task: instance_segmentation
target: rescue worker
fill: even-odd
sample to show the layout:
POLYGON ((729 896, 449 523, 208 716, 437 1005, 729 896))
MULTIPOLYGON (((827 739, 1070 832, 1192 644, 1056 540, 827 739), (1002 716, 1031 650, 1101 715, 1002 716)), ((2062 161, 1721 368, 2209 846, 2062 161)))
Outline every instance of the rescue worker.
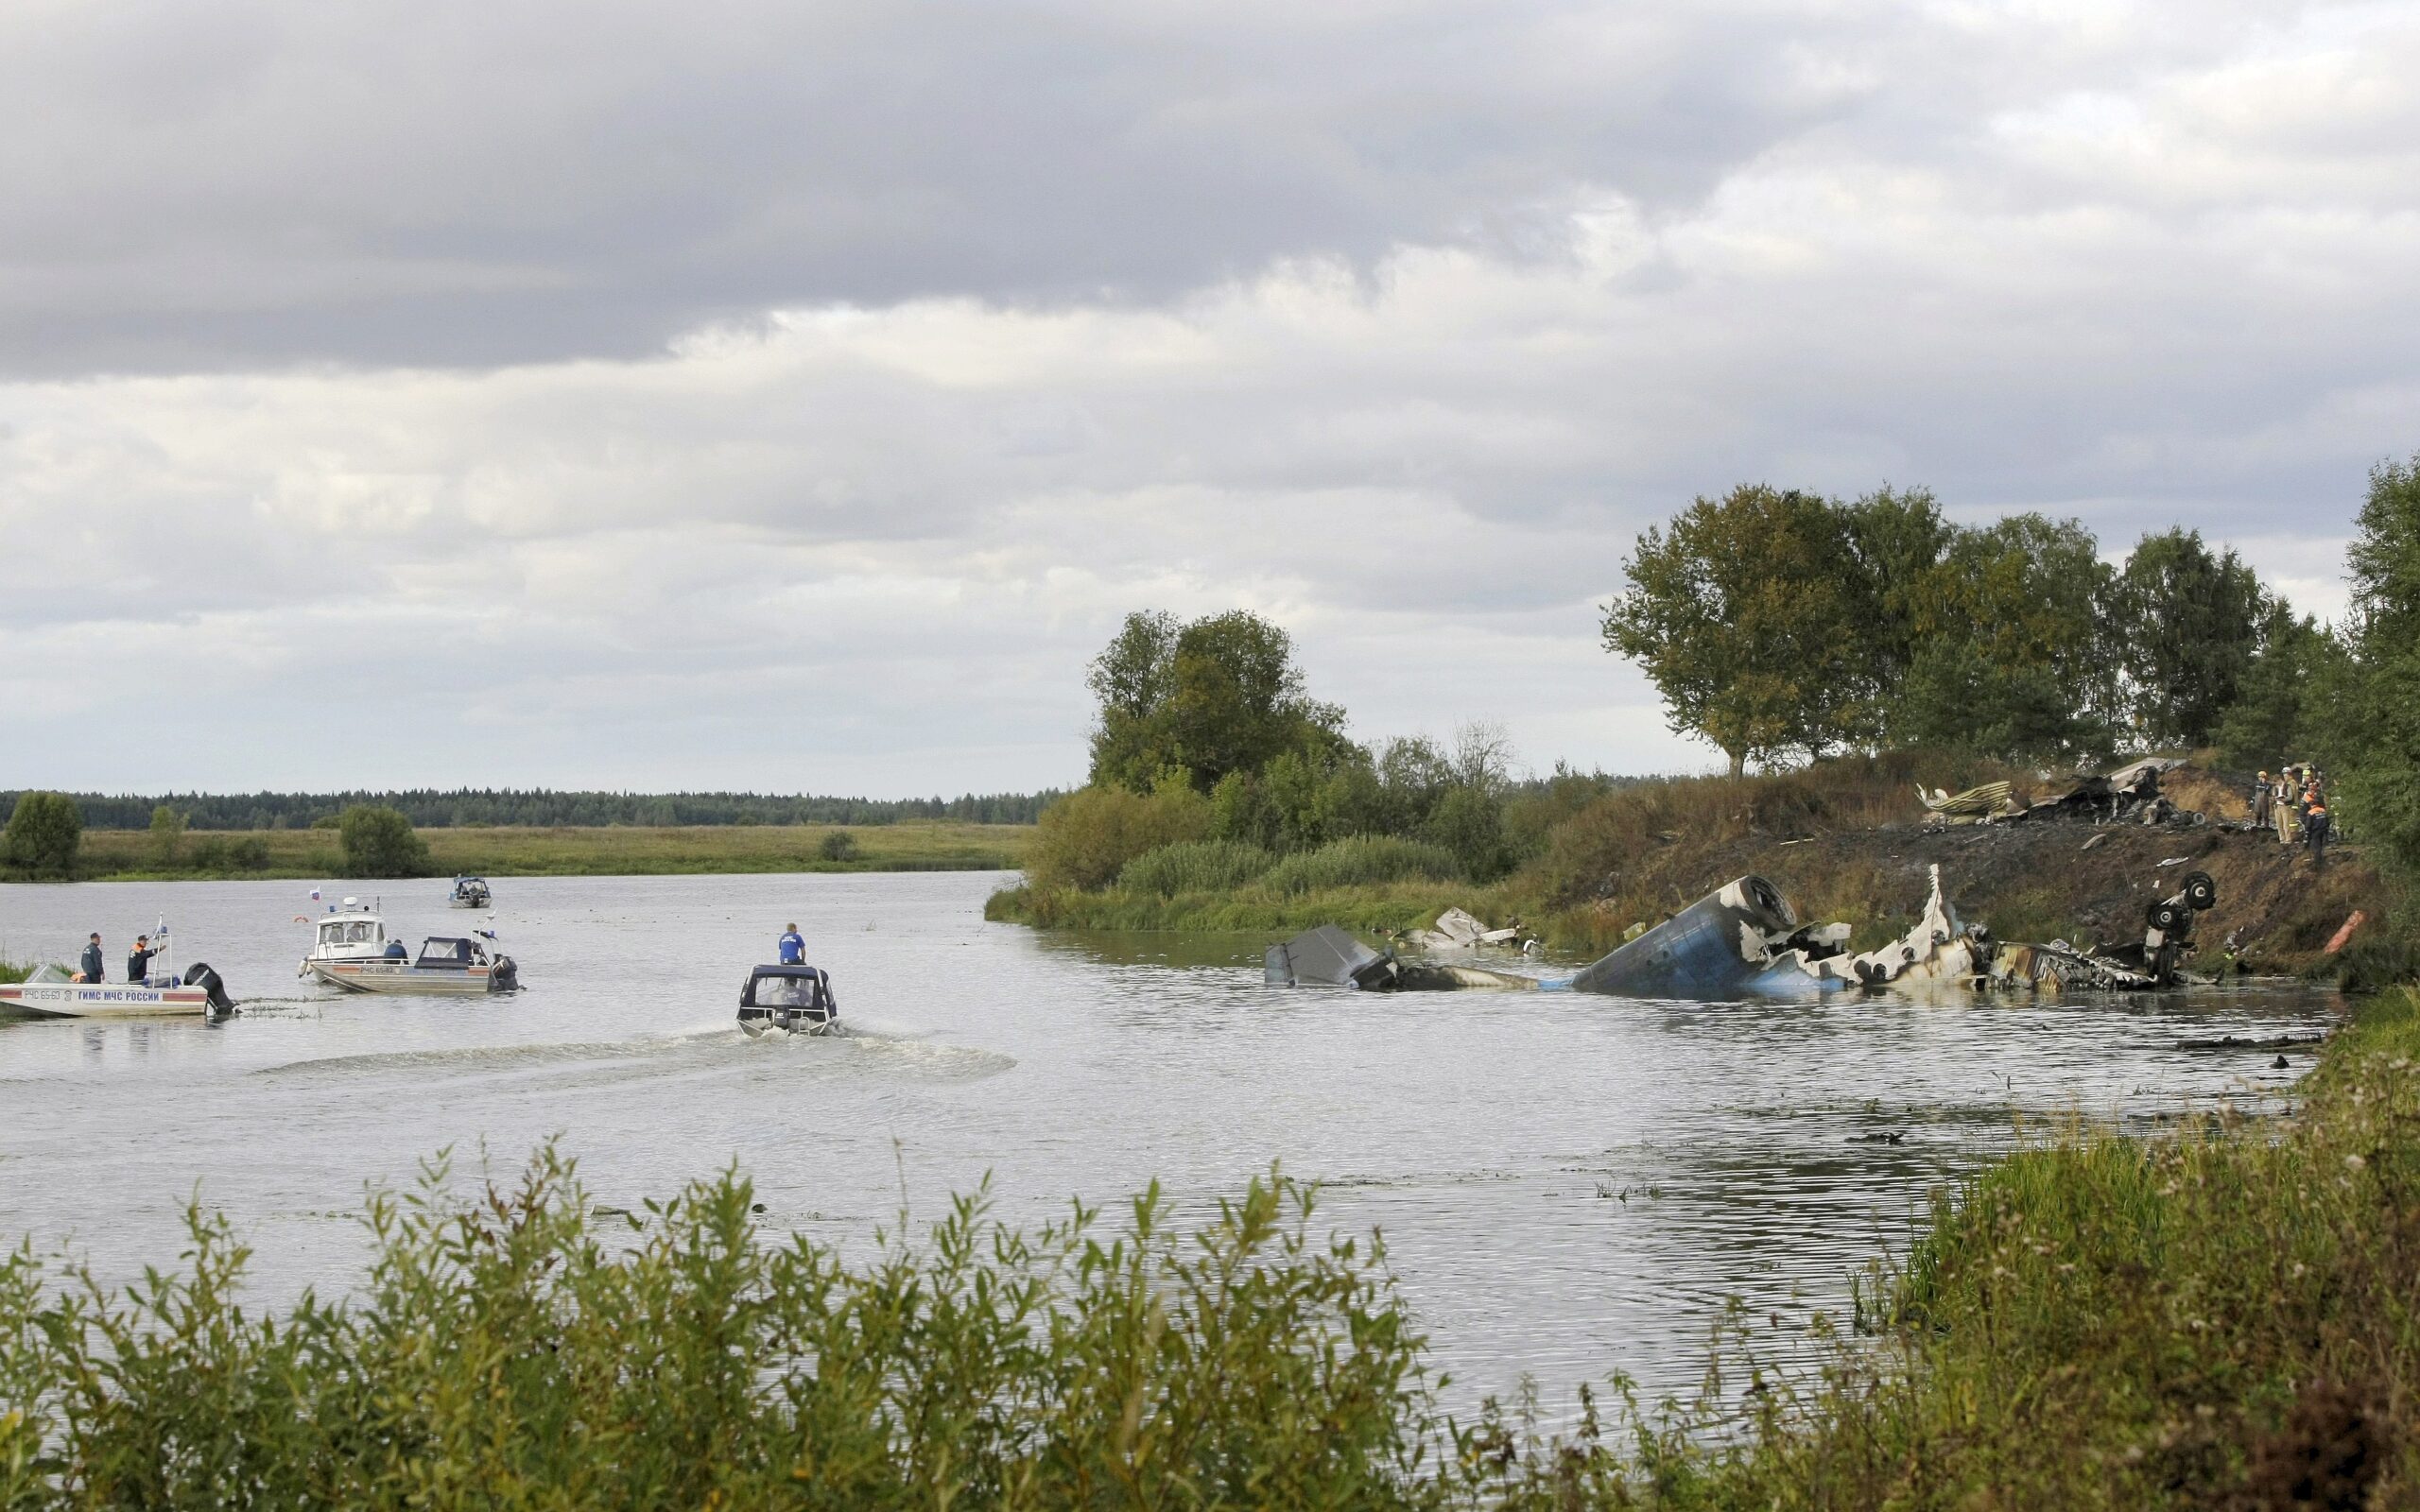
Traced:
POLYGON ((2252 820, 2256 827, 2266 828, 2270 824, 2273 797, 2273 783, 2270 774, 2263 770, 2258 775, 2251 794, 2252 820))
POLYGON ((144 985, 147 978, 149 961, 160 953, 149 946, 147 936, 139 935, 128 958, 127 978, 130 984, 144 985))
POLYGON ((781 965, 804 965, 803 936, 800 933, 798 924, 794 921, 786 925, 786 931, 780 938, 778 944, 778 960, 781 965))
POLYGON ((2304 820, 2304 835, 2310 851, 2315 870, 2324 869, 2324 851, 2331 828, 2331 819, 2324 802, 2314 799, 2304 820))
POLYGON ((98 984, 104 980, 104 956, 101 936, 96 931, 91 935, 81 955, 78 981, 89 984, 98 984))

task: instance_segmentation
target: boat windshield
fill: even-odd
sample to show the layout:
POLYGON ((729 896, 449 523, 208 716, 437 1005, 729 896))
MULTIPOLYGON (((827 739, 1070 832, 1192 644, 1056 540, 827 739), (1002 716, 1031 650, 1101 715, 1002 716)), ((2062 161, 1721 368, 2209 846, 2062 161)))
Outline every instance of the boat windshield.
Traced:
POLYGON ((431 938, 424 941, 417 965, 425 968, 447 969, 465 969, 475 964, 485 965, 487 960, 484 950, 473 941, 465 938, 431 938))

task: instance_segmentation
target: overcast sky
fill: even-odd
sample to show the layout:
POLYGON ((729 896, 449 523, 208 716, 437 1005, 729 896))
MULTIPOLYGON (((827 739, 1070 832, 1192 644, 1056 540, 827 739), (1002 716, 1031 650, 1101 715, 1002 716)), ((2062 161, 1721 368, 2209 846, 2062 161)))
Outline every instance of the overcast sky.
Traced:
POLYGON ((1922 484, 1965 521, 2027 507, 2083 517, 2112 553, 2179 522, 2239 547, 2302 608, 2337 612, 2341 550, 2371 464, 2420 447, 2420 8, 2277 3, 1574 4, 1402 0, 478 4, 16 0, 0 16, 0 784, 120 790, 532 785, 918 794, 1073 783, 1084 771, 1084 665, 1130 609, 1259 610, 1294 631, 1316 695, 1346 705, 1362 738, 1500 721, 1531 766, 1703 766, 1634 669, 1599 648, 1598 614, 1640 528, 1743 479, 1844 493, 1922 484))

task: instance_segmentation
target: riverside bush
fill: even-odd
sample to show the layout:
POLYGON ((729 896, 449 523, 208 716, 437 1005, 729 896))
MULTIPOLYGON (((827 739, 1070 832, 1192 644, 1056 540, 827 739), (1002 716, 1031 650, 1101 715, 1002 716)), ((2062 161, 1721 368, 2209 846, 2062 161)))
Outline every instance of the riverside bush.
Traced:
POLYGON ((1288 896, 1342 887, 1381 885, 1418 879, 1450 883, 1464 875, 1454 854, 1439 846, 1390 836, 1355 836, 1327 843, 1316 850, 1285 857, 1263 875, 1258 885, 1271 893, 1288 896))
POLYGON ((1028 1231, 993 1223, 979 1197, 960 1199, 921 1247, 888 1239, 879 1257, 855 1269, 803 1238, 769 1244, 752 1227, 750 1183, 731 1173, 631 1216, 594 1210, 566 1161, 546 1149, 515 1186, 456 1201, 441 1161, 408 1195, 373 1195, 367 1219, 376 1254, 358 1300, 330 1304, 307 1294, 279 1317, 237 1307, 247 1251, 223 1221, 192 1212, 186 1267, 114 1293, 72 1268, 60 1284, 23 1247, 0 1263, 0 1507, 888 1507, 1412 1506, 1434 1498, 1419 1473, 1434 1412, 1413 1332, 1375 1242, 1312 1238, 1310 1193, 1282 1177, 1256 1181, 1196 1233, 1174 1233, 1156 1188, 1132 1203, 1121 1233, 1106 1234, 1092 1209, 1028 1231))
POLYGON ((1118 875, 1120 890, 1167 898, 1188 892, 1228 891, 1263 875, 1275 864, 1275 857, 1260 847, 1230 840, 1205 840, 1184 842, 1153 850, 1126 864, 1118 875))
POLYGON ((1043 811, 1025 863, 1028 875, 1037 885, 1099 888, 1112 884, 1128 862, 1153 850, 1206 836, 1211 820, 1209 801, 1179 782, 1171 782, 1147 796, 1117 787, 1088 787, 1059 799, 1043 811))

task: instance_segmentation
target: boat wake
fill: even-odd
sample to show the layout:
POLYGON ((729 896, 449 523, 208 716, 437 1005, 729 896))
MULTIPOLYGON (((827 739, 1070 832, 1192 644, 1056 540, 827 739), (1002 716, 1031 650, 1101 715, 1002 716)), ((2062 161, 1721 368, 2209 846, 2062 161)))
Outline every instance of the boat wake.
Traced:
POLYGON ((1013 1056, 845 1025, 827 1035, 747 1037, 735 1024, 722 1023, 608 1041, 543 1041, 379 1052, 294 1061, 259 1069, 252 1075, 288 1080, 321 1081, 395 1077, 444 1081, 542 1079, 567 1085, 623 1083, 632 1080, 706 1078, 780 1067, 786 1075, 810 1071, 832 1075, 886 1074, 918 1081, 964 1081, 1000 1074, 1016 1065, 1013 1056))

